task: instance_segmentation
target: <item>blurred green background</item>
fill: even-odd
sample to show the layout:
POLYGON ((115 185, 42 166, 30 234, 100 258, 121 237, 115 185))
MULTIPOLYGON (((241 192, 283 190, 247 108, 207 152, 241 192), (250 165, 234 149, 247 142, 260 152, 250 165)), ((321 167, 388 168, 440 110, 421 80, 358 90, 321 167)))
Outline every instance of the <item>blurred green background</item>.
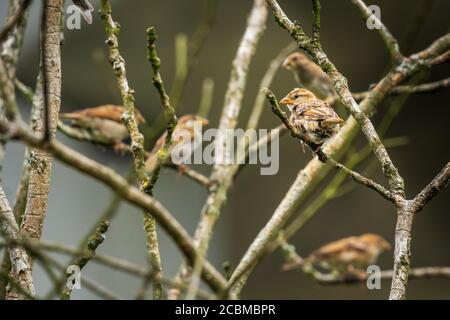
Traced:
MULTIPOLYGON (((133 0, 129 1, 112 1, 114 18, 121 24, 120 49, 127 63, 128 78, 136 93, 136 103, 150 124, 155 120, 161 109, 157 93, 151 82, 151 70, 146 58, 146 28, 154 24, 159 36, 157 44, 162 63, 162 77, 169 88, 174 76, 174 39, 179 32, 191 36, 203 15, 204 0, 133 0)), ((210 246, 208 257, 218 268, 227 260, 234 267, 260 229, 267 221, 302 167, 312 158, 310 152, 302 154, 298 141, 286 135, 280 143, 280 172, 274 176, 261 176, 257 165, 248 166, 240 175, 230 193, 210 246)), ((449 138, 450 96, 448 90, 432 94, 411 96, 389 130, 387 137, 407 136, 410 142, 405 146, 391 150, 390 155, 405 179, 408 197, 412 197, 431 180, 450 158, 449 138)), ((348 79, 352 91, 362 91, 381 78, 389 60, 386 49, 376 32, 368 29, 349 0, 322 0, 322 44, 330 58, 348 79)), ((115 80, 106 56, 105 35, 100 18, 96 12, 93 25, 83 24, 81 30, 66 30, 63 51, 63 95, 62 112, 109 103, 120 103, 115 80)), ((357 186, 352 192, 329 202, 304 227, 293 239, 299 253, 304 256, 321 245, 339 238, 369 232, 379 233, 393 244, 395 217, 393 207, 373 191, 357 186)), ((188 82, 182 104, 182 114, 197 111, 202 81, 208 77, 215 81, 215 92, 210 118, 212 128, 218 125, 232 60, 245 27, 246 18, 252 4, 250 0, 219 0, 216 20, 212 32, 201 53, 199 62, 188 82)), ((76 245, 102 213, 111 196, 107 188, 93 180, 55 161, 49 207, 43 238, 76 245)), ((299 272, 281 272, 282 256, 278 251, 264 260, 254 272, 242 294, 243 299, 387 299, 390 281, 383 282, 381 290, 368 290, 364 284, 322 286, 299 272)), ((416 218, 413 230, 412 267, 450 266, 450 190, 446 190, 429 204, 416 218)), ((145 240, 140 211, 123 203, 118 215, 112 222, 107 238, 97 251, 120 257, 145 266, 145 240)), ((207 192, 191 181, 165 170, 156 188, 156 195, 190 232, 194 230, 207 192)), ((291 39, 269 16, 268 25, 252 63, 239 124, 245 126, 261 79, 269 63, 291 39)), ((381 6, 381 18, 395 36, 402 39, 424 1, 386 1, 366 1, 381 6)), ((425 23, 415 34, 415 40, 406 55, 421 49, 449 30, 450 1, 435 1, 425 23)), ((34 86, 38 63, 39 1, 34 1, 18 75, 27 85, 34 86)), ((91 262, 82 272, 125 298, 132 298, 140 285, 140 280, 91 262)), ((410 280, 407 298, 428 299, 450 299, 450 280, 446 279, 410 280)), ((70 140, 59 133, 60 140, 124 174, 131 159, 95 146, 70 140)), ((17 143, 10 143, 7 148, 4 176, 4 184, 9 200, 13 202, 21 167, 24 147, 17 143)), ((291 18, 301 21, 306 30, 311 30, 311 3, 307 0, 279 0, 280 4, 291 18)), ((161 231, 161 252, 166 276, 174 276, 182 258, 171 240, 161 231)), ((280 97, 296 85, 291 73, 280 69, 271 88, 280 97)), ((39 267, 35 270, 38 294, 44 294, 50 287, 50 281, 39 267)), ((433 68, 427 81, 438 80, 449 76, 449 63, 433 68)), ((260 124, 260 128, 272 128, 280 123, 267 106, 260 124)), ((392 97, 380 105, 374 120, 377 124, 392 102, 392 97)), ((385 253, 379 261, 383 269, 392 269, 392 253, 385 253)), ((91 299, 96 297, 84 289, 74 291, 73 298, 91 299)), ((5 15, 8 1, 0 1, 1 20, 5 15)), ((22 114, 28 114, 29 104, 21 100, 22 114)), ((378 181, 385 182, 378 168, 373 176, 378 181)), ((311 201, 326 184, 327 179, 307 201, 311 201)), ((210 167, 198 166, 198 170, 208 174, 210 167)), ((358 145, 363 146, 366 142, 359 136, 358 145)), ((69 262, 66 256, 57 256, 61 261, 69 262)), ((100 2, 92 0, 97 10, 100 2)))

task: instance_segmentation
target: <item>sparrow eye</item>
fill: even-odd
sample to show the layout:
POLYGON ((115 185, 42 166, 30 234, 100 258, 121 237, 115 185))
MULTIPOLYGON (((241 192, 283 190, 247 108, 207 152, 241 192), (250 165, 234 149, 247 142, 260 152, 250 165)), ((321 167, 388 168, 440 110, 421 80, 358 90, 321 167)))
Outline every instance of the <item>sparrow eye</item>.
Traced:
POLYGON ((299 98, 299 95, 297 94, 295 95, 294 96, 295 99, 299 98))

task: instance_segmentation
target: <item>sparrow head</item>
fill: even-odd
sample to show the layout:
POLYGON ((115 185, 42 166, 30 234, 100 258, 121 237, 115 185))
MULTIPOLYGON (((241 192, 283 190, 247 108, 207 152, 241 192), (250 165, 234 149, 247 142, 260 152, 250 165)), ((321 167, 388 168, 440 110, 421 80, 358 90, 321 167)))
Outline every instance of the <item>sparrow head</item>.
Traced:
POLYGON ((364 243, 369 246, 373 247, 377 249, 381 252, 386 251, 388 251, 392 249, 391 245, 385 239, 379 235, 375 234, 364 234, 360 236, 360 241, 364 243))
POLYGON ((316 96, 310 91, 306 89, 302 88, 295 88, 287 95, 281 100, 280 99, 279 103, 282 104, 289 106, 294 105, 302 101, 312 99, 316 99, 316 96))
POLYGON ((282 64, 282 67, 288 70, 295 70, 299 69, 303 66, 307 65, 311 62, 307 55, 305 53, 296 51, 292 53, 288 56, 285 59, 282 64))

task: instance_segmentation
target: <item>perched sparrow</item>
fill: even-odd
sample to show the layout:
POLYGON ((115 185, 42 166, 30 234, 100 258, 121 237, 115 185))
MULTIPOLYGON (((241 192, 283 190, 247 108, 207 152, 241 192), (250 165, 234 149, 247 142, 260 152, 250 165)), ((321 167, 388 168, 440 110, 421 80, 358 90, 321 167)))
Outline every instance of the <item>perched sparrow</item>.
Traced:
POLYGON ((344 122, 334 110, 324 101, 319 99, 311 92, 302 88, 297 88, 292 90, 289 94, 280 101, 280 104, 285 104, 291 112, 290 121, 293 126, 302 133, 304 134, 305 138, 319 146, 328 138, 338 132, 340 124, 344 122))
POLYGON ((91 11, 95 11, 93 7, 88 0, 72 0, 75 5, 79 8, 82 15, 88 24, 91 24, 92 22, 92 16, 91 11))
MULTIPOLYGON (((168 151, 169 152, 169 156, 168 160, 170 161, 170 154, 176 145, 177 146, 183 148, 185 145, 192 152, 191 144, 196 138, 200 138, 201 132, 197 132, 194 128, 195 123, 198 122, 202 126, 209 124, 208 120, 199 116, 189 114, 181 117, 178 121, 175 129, 172 134, 172 143, 168 151), (189 140, 186 142, 181 133, 184 129, 189 136, 189 140), (182 143, 182 145, 178 144, 182 143)), ((145 164, 145 172, 152 172, 156 167, 158 160, 158 152, 165 144, 167 133, 167 131, 165 131, 156 142, 145 164)), ((183 165, 179 166, 182 171, 183 165)))
MULTIPOLYGON (((60 116, 61 120, 68 120, 71 127, 87 132, 94 142, 101 144, 114 146, 115 150, 118 151, 123 149, 124 144, 121 142, 129 136, 126 126, 123 123, 121 119, 123 111, 124 111, 122 106, 110 105, 103 105, 97 107, 84 109, 79 111, 75 111, 70 113, 62 113, 60 116)), ((140 124, 146 121, 137 109, 135 112, 136 121, 140 124)))
POLYGON ((333 83, 326 73, 317 65, 312 61, 311 61, 307 55, 301 52, 294 52, 285 59, 282 65, 285 69, 292 71, 297 81, 307 89, 314 93, 319 98, 324 100, 332 97, 336 95, 333 83))
POLYGON ((369 265, 374 264, 377 260, 379 255, 383 252, 391 249, 390 244, 382 237, 376 234, 362 234, 364 235, 344 238, 330 243, 321 247, 306 258, 303 263, 305 265, 319 266, 329 271, 334 271, 343 275, 364 276, 369 265))

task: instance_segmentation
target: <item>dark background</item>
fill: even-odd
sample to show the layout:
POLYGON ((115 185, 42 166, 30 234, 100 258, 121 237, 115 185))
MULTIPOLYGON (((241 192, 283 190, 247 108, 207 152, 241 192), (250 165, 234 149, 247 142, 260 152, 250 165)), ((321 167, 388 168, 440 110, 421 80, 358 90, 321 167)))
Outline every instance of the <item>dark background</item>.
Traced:
MULTIPOLYGON (((159 36, 157 44, 162 63, 161 71, 166 85, 170 86, 174 73, 174 36, 179 33, 192 34, 202 16, 203 0, 135 0, 131 1, 113 1, 113 16, 121 24, 120 49, 126 60, 129 81, 136 92, 136 103, 150 124, 162 110, 151 80, 151 70, 146 58, 146 28, 154 24, 159 36)), ((260 176, 258 166, 252 165, 243 171, 230 192, 207 257, 220 268, 222 262, 229 261, 234 267, 260 229, 267 221, 293 181, 297 173, 311 158, 310 153, 301 153, 298 142, 287 136, 280 141, 280 172, 274 176, 260 176)), ((391 157, 405 179, 408 197, 412 197, 431 180, 450 158, 448 122, 450 118, 449 90, 433 94, 411 96, 389 130, 387 137, 407 136, 410 144, 390 151, 391 157)), ((330 58, 348 79, 352 91, 360 91, 379 80, 389 61, 386 49, 375 30, 368 30, 357 9, 347 0, 322 0, 322 44, 330 58)), ((105 35, 100 17, 95 13, 93 25, 82 24, 82 30, 66 30, 63 51, 63 95, 62 112, 109 103, 120 103, 114 77, 106 58, 105 35)), ((328 202, 292 240, 301 255, 306 255, 319 246, 342 237, 369 232, 379 233, 392 243, 394 239, 395 213, 392 206, 371 190, 358 186, 351 193, 328 202)), ((252 4, 250 0, 219 0, 216 23, 200 57, 200 62, 190 78, 183 101, 181 114, 197 111, 203 78, 209 77, 215 81, 214 101, 210 116, 211 126, 217 127, 232 61, 245 27, 246 18, 252 4)), ((49 208, 43 238, 74 244, 88 231, 110 199, 110 191, 98 183, 57 162, 54 166, 49 208)), ((253 299, 383 299, 387 297, 390 283, 383 281, 381 290, 370 291, 363 285, 321 286, 299 272, 280 272, 282 255, 275 253, 262 262, 251 277, 241 297, 253 299)), ((412 267, 450 265, 449 190, 446 190, 429 204, 416 218, 413 230, 412 267)), ((157 186, 156 195, 191 233, 195 228, 206 192, 195 184, 166 170, 157 186)), ((119 214, 112 224, 106 241, 98 250, 145 265, 145 240, 139 210, 123 204, 119 214)), ((290 36, 275 23, 270 13, 267 28, 252 63, 239 124, 245 126, 261 79, 269 63, 290 40, 290 36)), ((422 1, 386 1, 368 1, 381 7, 381 18, 395 36, 402 39, 422 1)), ((450 0, 435 1, 423 27, 418 32, 409 54, 428 46, 433 40, 449 31, 450 0)), ((37 71, 38 51, 39 9, 35 0, 19 69, 19 79, 33 87, 37 71)), ((132 298, 141 282, 129 276, 91 263, 82 272, 119 294, 122 298, 132 298)), ((431 299, 450 299, 450 279, 410 280, 408 298, 431 299)), ((71 141, 59 133, 59 139, 125 174, 130 159, 88 144, 71 141)), ((4 182, 9 200, 13 201, 22 161, 23 147, 18 144, 8 144, 4 182)), ((311 1, 279 0, 280 4, 291 19, 300 20, 307 31, 311 29, 311 1)), ((164 233, 161 237, 162 256, 166 275, 173 276, 177 271, 181 257, 170 239, 164 233)), ((277 75, 271 89, 280 97, 296 85, 290 74, 282 69, 277 75)), ((448 77, 450 68, 447 64, 432 68, 427 82, 448 77)), ((272 128, 280 123, 267 106, 259 127, 272 128)), ((51 284, 39 267, 36 271, 38 293, 44 294, 51 284)), ((381 256, 380 265, 385 269, 392 268, 392 252, 381 256)), ((378 109, 379 113, 374 119, 376 125, 393 100, 388 98, 378 109)), ((84 289, 74 292, 74 298, 90 299, 95 297, 84 289)), ((1 19, 5 16, 7 0, 0 3, 1 19)), ((378 169, 374 174, 376 181, 386 183, 378 169)), ((27 113, 29 105, 23 102, 23 114, 27 113)), ((211 168, 199 167, 206 174, 211 168)), ((92 1, 97 9, 100 1, 92 1)), ((359 146, 366 142, 360 137, 359 146)))

